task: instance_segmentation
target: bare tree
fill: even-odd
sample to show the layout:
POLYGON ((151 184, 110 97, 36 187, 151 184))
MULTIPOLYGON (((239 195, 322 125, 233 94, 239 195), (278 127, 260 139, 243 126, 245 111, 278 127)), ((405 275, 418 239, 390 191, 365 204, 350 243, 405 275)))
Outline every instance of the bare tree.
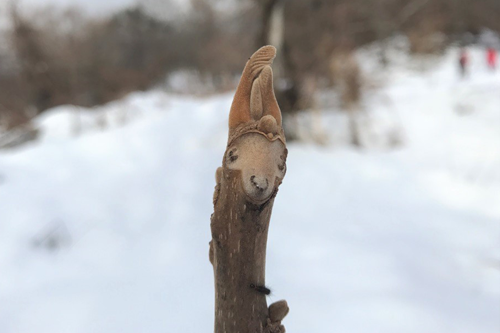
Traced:
POLYGON ((361 70, 352 50, 347 49, 337 52, 332 56, 331 71, 332 75, 339 90, 342 108, 347 112, 349 122, 350 142, 353 146, 360 147, 362 146, 361 137, 361 130, 359 126, 360 102, 362 98, 363 79, 361 74, 361 70))
POLYGON ((281 112, 274 96, 272 71, 270 65, 276 54, 276 48, 266 45, 253 54, 246 64, 232 104, 229 119, 229 138, 222 165, 216 172, 216 186, 214 196, 214 212, 211 218, 212 239, 210 243, 209 259, 213 266, 215 281, 215 333, 233 332, 248 333, 285 333, 281 322, 288 312, 288 306, 285 300, 274 303, 268 308, 266 300, 265 271, 267 238, 270 218, 275 197, 286 172, 286 160, 287 152, 284 133, 281 124, 281 112))
POLYGON ((20 71, 20 76, 23 83, 27 88, 24 97, 30 105, 35 107, 38 112, 44 109, 51 104, 52 96, 51 91, 52 79, 48 71, 49 61, 39 33, 29 22, 20 16, 16 7, 12 7, 11 16, 14 25, 12 37, 20 71))

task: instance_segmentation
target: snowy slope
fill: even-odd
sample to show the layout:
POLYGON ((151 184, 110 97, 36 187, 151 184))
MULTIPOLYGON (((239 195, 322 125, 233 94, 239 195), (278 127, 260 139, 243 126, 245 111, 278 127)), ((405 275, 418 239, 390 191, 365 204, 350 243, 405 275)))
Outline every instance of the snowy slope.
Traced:
MULTIPOLYGON (((427 72, 416 72, 405 59, 385 73, 386 86, 371 96, 370 105, 376 115, 389 107, 402 127, 406 143, 400 149, 356 151, 338 144, 321 147, 305 144, 290 144, 287 175, 275 203, 268 244, 267 281, 273 290, 270 301, 286 298, 292 310, 284 323, 289 332, 404 333, 495 333, 500 331, 500 73, 492 74, 483 69, 480 50, 474 50, 474 74, 466 80, 456 79, 455 50, 435 61, 427 72)), ((155 91, 135 94, 104 107, 98 113, 67 107, 56 108, 37 121, 44 132, 42 139, 17 150, 0 152, 0 333, 62 333, 211 332, 213 328, 213 274, 208 259, 209 224, 215 170, 221 161, 227 135, 226 122, 232 94, 203 99, 179 97, 155 91)), ((325 127, 337 116, 334 110, 325 112, 325 127)))

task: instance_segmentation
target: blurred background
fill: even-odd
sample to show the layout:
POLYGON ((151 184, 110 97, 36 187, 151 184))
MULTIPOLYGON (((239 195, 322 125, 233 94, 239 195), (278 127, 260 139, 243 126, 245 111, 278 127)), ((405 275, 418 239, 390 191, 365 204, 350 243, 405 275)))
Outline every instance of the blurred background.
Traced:
POLYGON ((0 333, 212 332, 213 328, 213 271, 208 259, 215 168, 220 166, 227 139, 227 118, 234 91, 247 58, 259 47, 270 43, 279 49, 274 63, 275 91, 282 110, 289 151, 287 175, 275 202, 268 243, 267 282, 272 291, 269 302, 286 298, 292 310, 283 323, 289 332, 500 333, 500 72, 497 53, 500 49, 500 0, 0 0, 0 333))

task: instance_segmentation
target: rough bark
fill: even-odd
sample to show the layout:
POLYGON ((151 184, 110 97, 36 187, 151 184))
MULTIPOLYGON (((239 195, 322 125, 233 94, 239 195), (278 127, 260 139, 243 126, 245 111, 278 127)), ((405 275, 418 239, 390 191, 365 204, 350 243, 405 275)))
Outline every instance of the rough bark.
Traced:
POLYGON ((281 114, 275 98, 273 89, 271 64, 276 52, 273 47, 267 46, 258 50, 249 60, 244 70, 231 107, 229 123, 229 139, 222 165, 216 172, 216 187, 214 195, 214 212, 211 218, 212 240, 210 244, 209 258, 214 268, 215 288, 215 333, 285 333, 281 321, 289 311, 286 301, 274 302, 268 309, 266 299, 265 272, 267 236, 274 199, 286 171, 286 150, 284 133, 281 127, 281 114))

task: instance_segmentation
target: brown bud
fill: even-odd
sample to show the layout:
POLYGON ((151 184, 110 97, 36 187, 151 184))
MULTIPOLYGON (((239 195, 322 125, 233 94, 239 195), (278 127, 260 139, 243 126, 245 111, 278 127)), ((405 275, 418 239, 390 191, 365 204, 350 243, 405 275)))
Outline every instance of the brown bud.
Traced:
POLYGON ((265 133, 278 133, 278 127, 276 119, 272 116, 271 115, 267 115, 263 117, 262 117, 257 128, 261 131, 265 133))
POLYGON ((269 318, 270 318, 272 322, 278 322, 282 321, 289 311, 289 308, 286 301, 285 300, 281 300, 274 303, 269 306, 269 318))
POLYGON ((216 171, 216 175, 215 180, 216 178, 216 184, 219 184, 220 183, 222 179, 223 169, 222 167, 218 167, 216 171))

